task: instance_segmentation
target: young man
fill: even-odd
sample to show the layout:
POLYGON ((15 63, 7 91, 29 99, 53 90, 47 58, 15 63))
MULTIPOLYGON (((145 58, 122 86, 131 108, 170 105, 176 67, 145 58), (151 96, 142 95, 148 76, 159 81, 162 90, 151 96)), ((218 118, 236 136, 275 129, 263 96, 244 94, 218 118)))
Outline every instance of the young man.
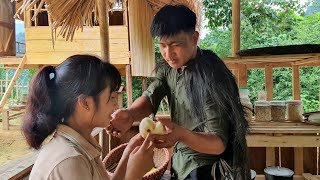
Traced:
POLYGON ((151 136, 157 148, 165 148, 175 146, 172 158, 172 179, 182 180, 187 179, 197 180, 228 179, 244 180, 250 179, 247 155, 247 149, 245 137, 248 125, 245 119, 235 80, 232 74, 219 57, 211 51, 201 49, 197 47, 199 33, 195 31, 196 21, 196 14, 183 5, 169 5, 162 8, 155 16, 151 28, 152 37, 157 37, 160 45, 160 50, 164 61, 156 66, 156 79, 140 97, 127 109, 118 110, 114 114, 108 131, 118 136, 126 132, 131 126, 134 121, 156 113, 162 99, 167 96, 169 100, 171 120, 160 120, 170 131, 165 135, 153 135, 151 136))

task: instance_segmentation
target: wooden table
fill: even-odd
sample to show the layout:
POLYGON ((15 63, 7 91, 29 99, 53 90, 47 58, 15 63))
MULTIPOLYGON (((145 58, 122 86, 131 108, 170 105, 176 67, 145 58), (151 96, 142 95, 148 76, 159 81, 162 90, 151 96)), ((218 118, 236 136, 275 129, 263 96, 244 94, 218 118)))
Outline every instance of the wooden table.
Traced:
POLYGON ((310 149, 320 147, 320 126, 312 125, 305 123, 279 122, 250 122, 250 131, 247 137, 247 141, 248 147, 266 147, 265 155, 266 167, 269 166, 281 165, 281 160, 281 156, 288 156, 289 154, 281 151, 281 147, 283 149, 293 148, 293 157, 292 157, 294 164, 294 171, 296 175, 302 175, 304 172, 304 163, 313 163, 315 168, 318 159, 317 154, 312 151, 313 154, 308 154, 310 149), (276 162, 276 148, 280 152, 277 156, 279 156, 280 162, 276 162), (309 156, 307 160, 305 156, 309 156))

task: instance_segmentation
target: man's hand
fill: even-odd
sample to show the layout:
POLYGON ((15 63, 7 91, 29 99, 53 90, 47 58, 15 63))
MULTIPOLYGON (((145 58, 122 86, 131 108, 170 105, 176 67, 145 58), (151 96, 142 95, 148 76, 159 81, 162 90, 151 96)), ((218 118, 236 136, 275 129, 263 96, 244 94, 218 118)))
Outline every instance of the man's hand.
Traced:
POLYGON ((179 142, 182 135, 182 132, 183 128, 170 121, 170 119, 164 119, 160 118, 162 119, 157 119, 166 127, 167 131, 167 134, 162 135, 150 134, 151 139, 154 143, 156 148, 167 148, 172 147, 178 140, 179 142))
POLYGON ((114 112, 111 116, 112 116, 112 120, 111 118, 110 123, 109 127, 106 128, 108 134, 111 134, 116 137, 120 137, 130 129, 134 121, 132 115, 131 115, 129 110, 125 109, 118 109, 118 110, 114 112))

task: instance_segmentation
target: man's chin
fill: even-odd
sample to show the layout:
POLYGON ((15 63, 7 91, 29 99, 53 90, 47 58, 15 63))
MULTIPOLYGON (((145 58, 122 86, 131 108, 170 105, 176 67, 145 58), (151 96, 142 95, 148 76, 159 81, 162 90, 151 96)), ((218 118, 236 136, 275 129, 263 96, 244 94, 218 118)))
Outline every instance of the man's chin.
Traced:
POLYGON ((174 69, 178 69, 182 67, 176 64, 168 63, 170 67, 174 69))

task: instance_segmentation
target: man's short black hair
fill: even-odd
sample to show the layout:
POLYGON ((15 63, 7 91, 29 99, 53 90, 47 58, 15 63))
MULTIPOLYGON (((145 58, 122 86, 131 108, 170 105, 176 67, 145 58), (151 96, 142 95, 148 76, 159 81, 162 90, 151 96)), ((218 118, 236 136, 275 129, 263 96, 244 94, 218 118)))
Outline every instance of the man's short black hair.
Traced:
POLYGON ((150 29, 152 37, 168 37, 173 36, 181 32, 193 32, 195 31, 196 21, 196 16, 194 12, 184 5, 179 4, 177 5, 167 5, 160 9, 158 13, 156 14, 154 18, 150 29))

